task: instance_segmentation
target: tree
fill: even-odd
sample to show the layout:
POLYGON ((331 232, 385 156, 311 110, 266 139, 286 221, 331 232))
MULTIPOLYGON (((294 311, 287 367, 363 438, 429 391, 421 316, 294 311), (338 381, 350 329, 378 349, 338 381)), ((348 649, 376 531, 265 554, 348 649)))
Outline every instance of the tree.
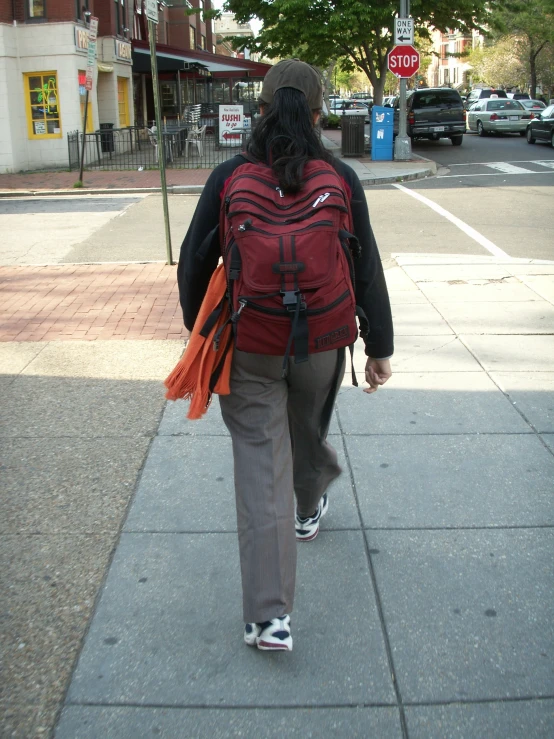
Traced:
POLYGON ((511 38, 517 41, 519 48, 519 53, 527 68, 531 99, 535 97, 538 78, 537 70, 541 57, 548 57, 547 53, 554 43, 554 0, 506 0, 492 18, 492 28, 501 39, 511 38))
MULTIPOLYGON (((394 20, 400 8, 397 0, 285 0, 225 0, 225 10, 233 12, 238 22, 247 22, 257 16, 264 24, 256 40, 233 39, 238 49, 248 47, 273 59, 295 56, 323 68, 331 61, 342 57, 346 60, 342 65, 345 71, 363 70, 372 85, 376 102, 381 103, 386 78, 388 53, 393 47, 394 20)), ((498 0, 412 0, 411 11, 415 26, 425 36, 427 23, 444 32, 449 28, 469 32, 473 29, 482 30, 498 0)))
POLYGON ((528 74, 525 62, 525 52, 521 40, 512 36, 507 36, 502 38, 494 45, 476 49, 471 52, 468 60, 472 68, 472 77, 474 82, 481 82, 491 87, 498 87, 510 89, 514 87, 523 89, 527 86, 528 74))

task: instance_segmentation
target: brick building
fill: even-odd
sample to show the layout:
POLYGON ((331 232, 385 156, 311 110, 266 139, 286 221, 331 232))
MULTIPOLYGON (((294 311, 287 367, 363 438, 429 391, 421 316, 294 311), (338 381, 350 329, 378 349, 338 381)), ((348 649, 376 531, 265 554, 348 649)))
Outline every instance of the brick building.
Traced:
MULTIPOLYGON (((67 132, 82 130, 85 99, 85 77, 88 41, 87 23, 90 16, 99 18, 96 66, 92 91, 89 95, 87 132, 98 130, 102 124, 113 124, 116 129, 151 122, 154 117, 153 94, 146 17, 142 0, 0 0, 0 93, 3 104, 0 108, 0 172, 6 172, 68 166, 67 132)), ((201 10, 211 8, 211 0, 172 0, 159 6, 159 22, 156 28, 162 116, 179 117, 185 105, 192 103, 216 104, 240 101, 252 109, 268 65, 216 55, 212 22, 203 22, 201 10), (198 8, 197 14, 185 15, 184 9, 198 8)))

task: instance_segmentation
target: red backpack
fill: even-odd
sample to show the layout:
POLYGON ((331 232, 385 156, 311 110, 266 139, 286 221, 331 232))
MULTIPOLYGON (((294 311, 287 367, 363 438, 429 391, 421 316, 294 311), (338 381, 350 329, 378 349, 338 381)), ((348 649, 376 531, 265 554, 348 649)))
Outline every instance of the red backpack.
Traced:
POLYGON ((270 166, 250 161, 238 167, 227 181, 222 200, 220 223, 220 241, 227 279, 236 349, 247 352, 284 356, 283 367, 285 372, 289 355, 294 354, 296 364, 307 360, 309 354, 352 345, 358 336, 354 290, 354 271, 351 250, 360 246, 352 232, 352 219, 349 200, 342 180, 333 167, 323 160, 308 161, 304 169, 304 185, 298 193, 284 194, 270 166))

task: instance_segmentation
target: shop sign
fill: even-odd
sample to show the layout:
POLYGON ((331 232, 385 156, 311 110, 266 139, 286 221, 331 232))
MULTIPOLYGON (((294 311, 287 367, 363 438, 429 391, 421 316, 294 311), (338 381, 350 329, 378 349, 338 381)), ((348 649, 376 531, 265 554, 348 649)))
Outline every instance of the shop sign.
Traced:
POLYGON ((158 21, 158 0, 146 0, 145 6, 146 14, 147 18, 157 25, 158 21))
POLYGON ((231 146, 240 146, 242 143, 243 121, 243 105, 219 105, 219 141, 220 145, 231 146))
POLYGON ((132 61, 131 46, 132 45, 128 43, 117 39, 115 41, 115 54, 116 58, 121 60, 130 62, 132 61))
POLYGON ((47 132, 46 127, 46 123, 43 121, 35 121, 34 124, 34 131, 35 135, 45 135, 47 132))
POLYGON ((88 49, 89 39, 89 31, 85 27, 79 26, 74 27, 75 35, 75 43, 76 51, 86 53, 88 49))
POLYGON ((89 30, 89 41, 87 53, 86 84, 85 82, 86 90, 91 91, 93 84, 94 68, 96 56, 97 35, 98 23, 98 18, 91 16, 89 30))

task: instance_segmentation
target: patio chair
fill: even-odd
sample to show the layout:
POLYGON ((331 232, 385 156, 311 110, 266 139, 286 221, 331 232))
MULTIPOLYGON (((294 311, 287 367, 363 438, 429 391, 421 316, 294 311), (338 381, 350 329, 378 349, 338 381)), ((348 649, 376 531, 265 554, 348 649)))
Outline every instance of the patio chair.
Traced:
POLYGON ((203 146, 205 138, 207 125, 205 125, 200 128, 196 130, 189 130, 185 142, 185 156, 188 157, 188 153, 189 145, 196 146, 199 156, 202 156, 203 152, 203 146))
POLYGON ((145 128, 148 133, 148 137, 151 145, 154 146, 155 152, 155 163, 158 163, 158 147, 157 132, 157 128, 154 124, 151 128, 145 128))

